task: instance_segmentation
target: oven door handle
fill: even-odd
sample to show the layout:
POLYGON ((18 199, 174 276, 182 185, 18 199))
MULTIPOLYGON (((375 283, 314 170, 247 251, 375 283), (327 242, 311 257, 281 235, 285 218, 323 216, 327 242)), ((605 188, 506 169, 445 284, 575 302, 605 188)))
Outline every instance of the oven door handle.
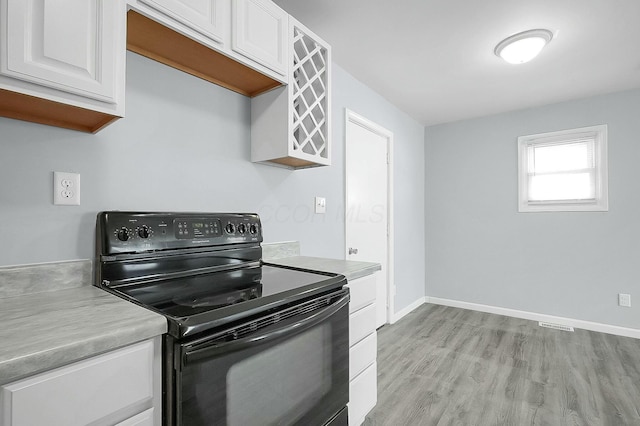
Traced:
POLYGON ((255 336, 251 336, 245 338, 208 346, 198 349, 187 350, 183 356, 183 366, 193 362, 213 357, 223 352, 229 353, 248 348, 254 346, 263 344, 294 332, 298 333, 314 326, 324 321, 336 313, 349 303, 349 293, 342 297, 327 307, 321 310, 313 312, 302 319, 292 324, 255 336))

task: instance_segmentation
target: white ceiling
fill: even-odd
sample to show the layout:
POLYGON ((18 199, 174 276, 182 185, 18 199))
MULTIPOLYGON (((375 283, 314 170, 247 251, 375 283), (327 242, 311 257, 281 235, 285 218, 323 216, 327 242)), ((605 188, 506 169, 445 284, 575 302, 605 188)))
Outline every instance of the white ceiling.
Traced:
POLYGON ((640 0, 326 0, 274 0, 284 9, 332 45, 333 61, 424 125, 443 123, 640 87, 640 0), (528 64, 510 65, 494 55, 495 44, 508 36, 525 30, 545 27, 554 33, 554 38, 538 57, 528 64))

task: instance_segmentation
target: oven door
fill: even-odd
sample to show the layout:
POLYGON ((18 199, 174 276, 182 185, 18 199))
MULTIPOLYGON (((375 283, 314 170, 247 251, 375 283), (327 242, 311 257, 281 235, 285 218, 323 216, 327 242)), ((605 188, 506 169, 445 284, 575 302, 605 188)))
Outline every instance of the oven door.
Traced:
POLYGON ((348 383, 348 323, 349 290, 345 289, 269 314, 192 343, 179 345, 178 351, 180 362, 175 377, 175 392, 176 424, 184 426, 213 425, 244 426, 287 425, 324 425, 335 417, 347 405, 349 392, 348 383))

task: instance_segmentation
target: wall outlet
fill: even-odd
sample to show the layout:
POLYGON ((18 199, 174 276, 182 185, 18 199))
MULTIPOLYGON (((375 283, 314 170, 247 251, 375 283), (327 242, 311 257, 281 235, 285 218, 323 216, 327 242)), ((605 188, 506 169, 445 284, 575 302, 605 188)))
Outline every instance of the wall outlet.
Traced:
POLYGON ((315 213, 319 214, 323 214, 326 213, 326 199, 323 197, 315 197, 315 213))
POLYGON ((53 172, 53 199, 55 205, 80 205, 80 176, 78 173, 58 172, 53 172))
POLYGON ((619 306, 624 307, 631 307, 631 295, 629 294, 623 294, 621 293, 617 296, 619 296, 619 306))

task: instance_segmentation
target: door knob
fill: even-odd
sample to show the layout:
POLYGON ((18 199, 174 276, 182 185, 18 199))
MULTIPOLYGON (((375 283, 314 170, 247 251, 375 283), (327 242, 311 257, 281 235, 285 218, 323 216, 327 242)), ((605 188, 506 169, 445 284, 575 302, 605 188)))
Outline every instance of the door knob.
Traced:
POLYGON ((353 254, 357 254, 358 253, 358 249, 357 248, 353 248, 349 247, 348 252, 349 255, 353 254))

